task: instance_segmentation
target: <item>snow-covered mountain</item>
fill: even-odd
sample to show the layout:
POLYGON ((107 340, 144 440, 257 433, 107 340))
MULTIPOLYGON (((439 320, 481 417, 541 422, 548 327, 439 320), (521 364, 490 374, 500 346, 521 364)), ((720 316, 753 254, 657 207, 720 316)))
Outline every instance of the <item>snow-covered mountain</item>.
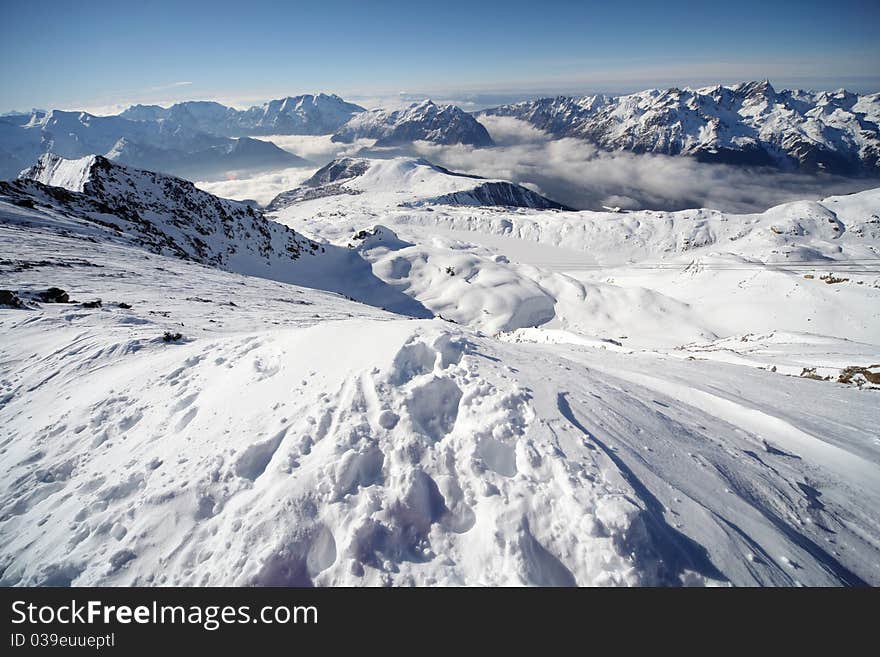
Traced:
POLYGON ((128 119, 143 121, 168 120, 191 129, 211 134, 237 137, 253 135, 314 135, 331 134, 355 115, 366 110, 360 106, 345 101, 336 95, 320 93, 316 95, 308 94, 273 100, 259 106, 253 106, 246 110, 238 110, 215 102, 201 101, 189 101, 175 104, 167 108, 156 105, 134 105, 119 115, 128 119))
POLYGON ((78 158, 89 155, 102 155, 129 165, 199 179, 222 177, 228 173, 254 172, 303 165, 305 160, 270 143, 245 138, 237 139, 209 134, 189 125, 171 120, 136 121, 117 116, 95 116, 87 113, 54 110, 49 112, 34 112, 25 122, 19 118, 0 119, 0 178, 13 179, 24 167, 29 166, 44 153, 52 153, 68 158, 78 158))
POLYGON ((422 140, 444 145, 463 144, 479 147, 493 146, 493 142, 485 127, 475 120, 473 116, 453 105, 437 105, 429 99, 412 105, 404 109, 393 111, 378 109, 358 114, 337 130, 332 137, 333 141, 349 143, 362 138, 376 140, 376 146, 394 146, 422 140))
POLYGON ((13 183, 0 182, 0 196, 19 206, 40 211, 26 221, 61 233, 78 235, 82 239, 99 239, 136 246, 157 254, 172 256, 237 273, 308 286, 344 294, 363 302, 415 316, 431 316, 421 306, 375 277, 366 263, 349 249, 318 244, 275 222, 267 220, 260 211, 245 203, 218 198, 195 187, 191 182, 170 176, 118 165, 101 156, 92 156, 71 160, 48 154, 13 183))
POLYGON ((306 251, 313 255, 319 250, 318 245, 266 219, 249 204, 217 198, 196 188, 190 182, 174 177, 117 165, 102 156, 88 156, 78 159, 66 159, 48 153, 33 167, 22 172, 19 180, 3 187, 4 194, 13 194, 20 201, 30 196, 53 201, 69 212, 87 213, 83 218, 117 235, 119 239, 133 241, 155 253, 171 254, 205 264, 239 271, 248 270, 263 265, 268 272, 281 263, 293 262, 306 251), (60 188, 75 194, 60 193, 54 188, 60 188), (101 215, 111 215, 115 220, 101 215))
POLYGON ((270 211, 278 210, 295 203, 339 195, 358 195, 358 199, 352 203, 359 207, 371 206, 378 208, 390 203, 407 207, 430 206, 496 206, 562 210, 564 206, 522 186, 506 181, 485 179, 480 177, 453 172, 422 159, 405 158, 377 159, 347 157, 337 159, 324 166, 298 188, 280 194, 267 206, 270 211))
POLYGON ((153 122, 164 121, 183 126, 192 131, 218 135, 227 135, 226 126, 234 123, 234 118, 237 114, 236 110, 213 101, 187 101, 175 104, 167 108, 157 105, 134 105, 121 112, 118 116, 127 120, 153 122))
POLYGON ((241 113, 238 124, 251 131, 249 134, 295 134, 316 135, 331 134, 353 117, 365 111, 363 107, 345 101, 335 94, 328 95, 323 93, 316 95, 304 95, 273 100, 261 106, 255 106, 241 113))
POLYGON ((601 96, 544 98, 485 110, 477 115, 513 117, 525 121, 555 137, 574 137, 588 140, 607 150, 692 156, 710 162, 775 166, 851 174, 880 172, 880 94, 859 95, 842 90, 834 92, 815 92, 796 90, 776 91, 768 81, 692 89, 654 89, 620 97, 601 96))

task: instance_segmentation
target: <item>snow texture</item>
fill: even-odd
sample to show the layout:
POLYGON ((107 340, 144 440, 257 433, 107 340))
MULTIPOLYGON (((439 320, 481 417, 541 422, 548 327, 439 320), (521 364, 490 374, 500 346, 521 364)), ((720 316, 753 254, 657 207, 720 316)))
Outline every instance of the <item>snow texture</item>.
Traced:
POLYGON ((0 582, 4 585, 880 585, 880 455, 878 420, 880 191, 781 206, 757 215, 732 215, 712 211, 605 213, 421 203, 483 183, 405 159, 344 165, 320 174, 311 189, 336 185, 348 191, 296 200, 267 216, 243 203, 220 200, 178 179, 116 165, 101 157, 69 162, 46 156, 22 181, 0 185, 0 336, 0 582))

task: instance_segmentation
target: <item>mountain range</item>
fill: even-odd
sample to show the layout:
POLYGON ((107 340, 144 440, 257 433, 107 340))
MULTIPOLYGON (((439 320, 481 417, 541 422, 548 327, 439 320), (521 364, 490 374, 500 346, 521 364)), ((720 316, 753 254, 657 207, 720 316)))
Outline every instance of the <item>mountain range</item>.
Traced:
POLYGON ((354 116, 365 111, 362 107, 345 101, 338 96, 321 93, 316 95, 308 94, 274 100, 242 111, 212 101, 191 101, 178 103, 166 108, 156 105, 135 105, 122 112, 120 116, 131 120, 148 121, 166 120, 193 130, 218 135, 237 137, 255 135, 319 135, 332 133, 354 116))
POLYGON ((693 157, 701 161, 849 175, 879 175, 880 163, 880 94, 775 90, 768 81, 690 89, 654 89, 623 96, 554 97, 501 106, 471 114, 458 107, 426 100, 398 110, 366 110, 335 95, 311 94, 282 98, 243 110, 208 101, 187 101, 167 107, 137 104, 114 116, 98 116, 84 112, 44 110, 0 115, 0 179, 12 179, 46 152, 73 159, 97 154, 122 164, 203 181, 236 178, 289 167, 308 166, 309 162, 267 140, 254 139, 248 135, 331 135, 332 142, 345 143, 371 139, 376 149, 405 146, 417 141, 485 148, 495 146, 491 134, 480 118, 491 127, 490 117, 507 117, 527 122, 553 138, 576 138, 586 140, 605 150, 693 157))
POLYGON ((843 90, 828 92, 793 90, 776 91, 768 81, 692 89, 652 89, 629 95, 617 96, 596 95, 581 97, 560 96, 506 105, 481 111, 476 116, 511 117, 525 121, 556 138, 571 137, 589 140, 605 150, 692 156, 703 161, 851 174, 877 174, 880 170, 880 94, 859 95, 843 90))
POLYGON ((488 133, 471 115, 452 105, 437 105, 427 100, 399 112, 368 111, 337 96, 322 94, 281 98, 242 111, 210 101, 187 101, 166 108, 156 105, 135 105, 114 116, 98 116, 83 112, 34 110, 30 114, 14 113, 0 117, 0 178, 13 178, 45 152, 68 158, 100 155, 123 164, 185 177, 194 180, 207 180, 248 175, 282 168, 308 165, 307 161, 265 140, 252 139, 249 135, 333 135, 333 141, 349 142, 359 138, 376 139, 376 146, 399 145, 422 139, 442 144, 493 145, 488 133))
POLYGON ((99 155, 130 165, 196 179, 223 177, 232 172, 240 174, 304 165, 305 160, 268 142, 245 137, 233 138, 208 133, 187 125, 168 120, 135 121, 119 116, 96 116, 88 113, 53 110, 47 112, 37 111, 31 114, 0 118, 0 179, 12 179, 46 152, 69 158, 78 158, 90 155, 99 155))

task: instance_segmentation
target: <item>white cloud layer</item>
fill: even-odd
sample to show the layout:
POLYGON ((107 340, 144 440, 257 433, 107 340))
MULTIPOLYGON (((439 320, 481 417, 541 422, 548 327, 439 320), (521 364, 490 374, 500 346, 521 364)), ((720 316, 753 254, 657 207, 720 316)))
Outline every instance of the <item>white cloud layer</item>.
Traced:
POLYGON ((281 148, 309 160, 310 166, 290 168, 257 175, 246 178, 194 183, 200 188, 221 197, 239 200, 254 200, 263 205, 269 203, 277 194, 297 187, 320 167, 338 157, 350 155, 367 146, 372 144, 372 140, 361 141, 351 144, 333 143, 328 135, 317 136, 278 135, 254 137, 272 142, 281 148))
POLYGON ((835 193, 846 193, 878 186, 878 179, 856 180, 826 175, 820 176, 697 162, 692 158, 603 152, 587 142, 577 139, 551 140, 527 123, 507 117, 480 117, 498 145, 494 148, 478 149, 460 145, 444 146, 422 142, 415 144, 417 154, 450 169, 484 176, 509 180, 526 185, 558 201, 580 209, 599 209, 603 204, 633 209, 675 209, 707 207, 730 211, 757 211, 792 200, 824 197, 835 193))
POLYGON ((363 148, 372 144, 374 140, 358 140, 351 144, 332 142, 331 135, 310 136, 306 135, 272 135, 270 136, 255 136, 254 138, 272 142, 280 148, 304 158, 317 165, 322 166, 335 158, 354 154, 363 148))
POLYGON ((278 193, 297 187, 314 172, 314 169, 301 167, 281 170, 248 178, 206 182, 195 182, 197 187, 217 196, 237 200, 253 200, 262 205, 269 203, 278 193))
POLYGON ((498 146, 480 149, 461 145, 445 146, 419 141, 410 149, 385 149, 369 152, 370 139, 353 144, 333 143, 328 136, 278 136, 260 137, 309 160, 313 167, 287 169, 244 179, 196 183, 203 189, 227 198, 252 199, 264 205, 279 193, 296 187, 319 167, 337 157, 359 154, 384 157, 405 154, 422 157, 452 170, 516 182, 576 209, 599 209, 603 206, 618 206, 628 209, 678 209, 706 207, 735 212, 759 211, 791 200, 814 199, 880 186, 878 179, 855 179, 700 163, 690 158, 603 152, 587 142, 576 139, 550 140, 545 134, 526 123, 507 117, 481 117, 498 146))

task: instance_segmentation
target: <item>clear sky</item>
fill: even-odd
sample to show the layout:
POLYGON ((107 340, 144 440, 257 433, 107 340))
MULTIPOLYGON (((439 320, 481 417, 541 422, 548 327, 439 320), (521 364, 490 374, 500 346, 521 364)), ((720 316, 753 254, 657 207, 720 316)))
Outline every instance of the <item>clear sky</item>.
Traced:
POLYGON ((470 1, 322 0, 307 2, 152 0, 0 0, 0 111, 35 107, 100 108, 139 102, 165 103, 185 99, 215 99, 240 105, 273 97, 315 91, 335 92, 350 98, 380 98, 403 92, 447 97, 480 93, 624 92, 654 86, 723 83, 767 77, 779 87, 850 88, 859 91, 880 91, 880 0, 800 0, 660 1, 616 0, 568 2, 541 0, 470 1))

